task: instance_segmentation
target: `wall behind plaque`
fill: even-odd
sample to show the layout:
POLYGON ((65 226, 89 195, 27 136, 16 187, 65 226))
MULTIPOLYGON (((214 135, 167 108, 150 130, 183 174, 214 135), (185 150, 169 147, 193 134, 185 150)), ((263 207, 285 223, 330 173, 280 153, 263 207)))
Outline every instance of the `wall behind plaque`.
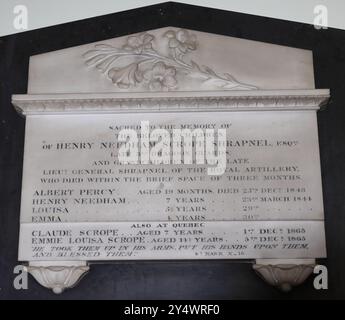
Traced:
POLYGON ((313 298, 318 299, 345 298, 345 142, 345 31, 333 29, 317 30, 310 25, 175 3, 167 3, 32 31, 0 38, 0 276, 0 299, 279 299, 298 299, 313 298), (328 108, 318 114, 325 213, 328 257, 323 263, 329 268, 329 289, 318 291, 313 288, 313 277, 289 294, 283 294, 266 284, 253 273, 250 263, 236 263, 225 261, 159 262, 126 262, 91 266, 93 270, 77 287, 58 297, 29 278, 29 290, 16 290, 13 286, 13 269, 17 264, 18 235, 25 120, 17 115, 11 103, 11 95, 15 93, 26 93, 29 56, 165 26, 173 26, 305 49, 313 50, 316 88, 331 88, 332 101, 328 108))

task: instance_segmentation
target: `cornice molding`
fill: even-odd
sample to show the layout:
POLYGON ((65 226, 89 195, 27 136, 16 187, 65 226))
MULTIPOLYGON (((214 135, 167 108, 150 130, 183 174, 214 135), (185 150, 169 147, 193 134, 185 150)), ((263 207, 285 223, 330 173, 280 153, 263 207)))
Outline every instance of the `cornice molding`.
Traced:
POLYGON ((47 114, 71 114, 94 113, 115 113, 150 112, 200 112, 205 111, 209 112, 222 111, 263 111, 286 110, 290 111, 305 110, 317 110, 325 106, 329 100, 330 94, 328 89, 316 89, 314 90, 264 90, 242 91, 219 91, 185 92, 129 93, 77 94, 13 95, 12 102, 18 112, 24 115, 47 114))

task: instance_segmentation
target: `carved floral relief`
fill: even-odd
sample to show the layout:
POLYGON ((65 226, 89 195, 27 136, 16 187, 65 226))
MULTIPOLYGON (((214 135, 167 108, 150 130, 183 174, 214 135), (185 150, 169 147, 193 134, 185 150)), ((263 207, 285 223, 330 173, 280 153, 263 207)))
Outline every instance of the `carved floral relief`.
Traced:
POLYGON ((138 90, 163 91, 182 89, 179 86, 179 80, 183 77, 190 77, 197 80, 203 85, 210 89, 227 90, 249 90, 258 89, 254 86, 240 82, 228 73, 221 74, 216 72, 208 66, 201 65, 192 59, 193 52, 198 49, 198 42, 195 35, 186 30, 181 29, 179 30, 169 30, 162 34, 166 44, 166 50, 159 50, 157 43, 158 39, 152 34, 145 32, 138 35, 128 37, 122 47, 118 48, 108 44, 99 44, 95 45, 94 49, 87 51, 83 56, 87 65, 94 67, 107 76, 107 77, 117 88, 122 89, 137 88, 138 90))

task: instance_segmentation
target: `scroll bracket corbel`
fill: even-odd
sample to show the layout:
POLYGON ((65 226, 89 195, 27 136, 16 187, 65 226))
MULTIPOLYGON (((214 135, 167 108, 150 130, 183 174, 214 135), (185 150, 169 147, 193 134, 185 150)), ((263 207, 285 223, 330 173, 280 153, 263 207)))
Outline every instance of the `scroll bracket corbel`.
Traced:
POLYGON ((89 270, 89 266, 87 261, 36 261, 32 262, 29 262, 27 266, 25 267, 26 271, 32 275, 38 283, 47 288, 52 289, 54 293, 59 294, 63 292, 66 289, 76 286, 81 279, 89 270))
POLYGON ((276 287, 284 292, 288 292, 292 290, 292 288, 301 284, 312 274, 316 263, 315 259, 256 259, 253 265, 254 270, 264 281, 273 286, 276 287))

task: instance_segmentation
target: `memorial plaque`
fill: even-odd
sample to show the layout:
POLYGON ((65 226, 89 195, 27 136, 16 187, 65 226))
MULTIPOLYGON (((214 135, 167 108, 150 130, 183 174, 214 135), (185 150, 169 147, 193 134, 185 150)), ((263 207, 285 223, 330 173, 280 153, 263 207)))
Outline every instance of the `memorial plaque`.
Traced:
MULTIPOLYGON (((22 191, 19 260, 29 262, 28 270, 44 285, 58 292, 73 285, 88 268, 87 262, 104 260, 177 259, 260 259, 254 268, 267 279, 267 268, 293 266, 301 269, 300 282, 308 275, 315 260, 326 256, 319 151, 316 112, 328 99, 329 90, 314 89, 311 53, 307 51, 172 28, 164 28, 145 33, 32 57, 30 64, 29 95, 15 95, 12 102, 20 112, 26 115, 26 134, 22 191), (61 268, 73 275, 70 283, 58 284, 52 268, 61 268), (233 54, 234 64, 224 58, 227 51, 233 54), (51 77, 56 62, 60 63, 58 75, 51 77), (285 75, 287 65, 292 68, 289 76, 285 75), (217 73, 231 68, 233 73, 217 73), (51 276, 55 281, 43 281, 51 276)), ((283 278, 277 285, 294 284, 283 278)))

